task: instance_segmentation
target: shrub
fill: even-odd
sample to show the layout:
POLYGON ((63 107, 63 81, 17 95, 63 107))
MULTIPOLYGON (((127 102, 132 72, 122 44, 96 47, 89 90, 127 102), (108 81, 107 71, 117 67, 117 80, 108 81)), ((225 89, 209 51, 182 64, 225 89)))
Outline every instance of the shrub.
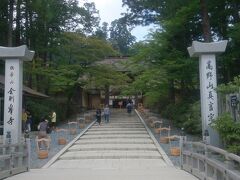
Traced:
POLYGON ((179 127, 181 127, 182 121, 184 119, 183 115, 186 111, 186 104, 180 103, 182 104, 169 104, 165 109, 162 114, 163 116, 164 117, 172 121, 174 126, 179 127))
POLYGON ((211 125, 213 128, 217 130, 223 141, 224 145, 227 149, 227 150, 231 152, 239 155, 240 153, 240 124, 239 122, 235 122, 229 113, 224 113, 215 120, 211 125))
POLYGON ((57 114, 57 120, 58 122, 63 120, 67 117, 66 116, 67 105, 62 103, 61 104, 56 101, 57 100, 49 99, 41 99, 31 98, 27 98, 26 100, 25 107, 31 114, 33 118, 33 122, 32 126, 34 130, 35 130, 41 119, 41 118, 45 117, 49 117, 50 114, 53 109, 57 114))
POLYGON ((165 109, 162 114, 162 116, 168 119, 172 120, 174 126, 180 128, 182 128, 183 127, 187 133, 192 134, 200 134, 201 132, 200 104, 199 102, 196 102, 192 104, 184 102, 183 103, 173 104, 169 104, 165 109))
POLYGON ((183 124, 183 128, 184 126, 185 131, 191 134, 201 134, 202 127, 201 124, 201 115, 200 106, 200 102, 198 102, 200 101, 196 102, 190 105, 190 108, 186 115, 187 117, 187 118, 183 124))

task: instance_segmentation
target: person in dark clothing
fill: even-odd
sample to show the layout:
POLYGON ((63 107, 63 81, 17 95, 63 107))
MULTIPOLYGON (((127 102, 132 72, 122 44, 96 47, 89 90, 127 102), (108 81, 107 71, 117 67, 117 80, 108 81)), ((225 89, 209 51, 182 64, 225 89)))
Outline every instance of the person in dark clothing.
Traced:
POLYGON ((26 130, 28 132, 32 131, 31 130, 32 121, 32 117, 30 113, 29 114, 27 118, 25 131, 26 130))
MULTIPOLYGON (((39 133, 38 134, 38 139, 43 139, 41 138, 47 139, 49 138, 47 134, 48 122, 48 120, 44 118, 42 119, 41 120, 41 121, 38 126, 39 133)), ((45 147, 49 147, 49 143, 48 145, 46 142, 41 142, 43 141, 39 142, 38 147, 40 147, 41 150, 43 147, 43 143, 44 143, 45 147)))
POLYGON ((128 114, 131 114, 132 108, 132 104, 130 103, 128 103, 126 107, 127 109, 128 114))
POLYGON ((96 111, 96 118, 99 125, 101 125, 101 109, 98 108, 96 111))
POLYGON ((130 96, 127 101, 127 105, 128 103, 132 104, 133 102, 130 98, 130 96))
POLYGON ((38 126, 39 134, 38 132, 38 137, 39 139, 43 138, 47 138, 47 132, 48 124, 48 120, 43 118, 42 120, 41 118, 41 121, 38 126))

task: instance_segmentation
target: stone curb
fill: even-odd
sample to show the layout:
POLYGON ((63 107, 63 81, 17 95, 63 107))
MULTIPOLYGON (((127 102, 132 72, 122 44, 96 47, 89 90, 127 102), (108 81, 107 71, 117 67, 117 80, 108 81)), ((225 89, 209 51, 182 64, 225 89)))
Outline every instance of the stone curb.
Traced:
POLYGON ((51 166, 59 157, 73 145, 80 137, 86 133, 91 126, 93 126, 96 121, 96 120, 94 121, 90 124, 76 137, 70 142, 60 151, 52 158, 41 168, 44 169, 45 169, 51 166))
POLYGON ((159 152, 162 156, 165 162, 170 166, 175 167, 172 162, 164 151, 159 144, 156 139, 153 135, 150 129, 149 129, 144 121, 137 110, 135 108, 135 111, 138 116, 142 122, 146 129, 153 141, 157 148, 159 152))

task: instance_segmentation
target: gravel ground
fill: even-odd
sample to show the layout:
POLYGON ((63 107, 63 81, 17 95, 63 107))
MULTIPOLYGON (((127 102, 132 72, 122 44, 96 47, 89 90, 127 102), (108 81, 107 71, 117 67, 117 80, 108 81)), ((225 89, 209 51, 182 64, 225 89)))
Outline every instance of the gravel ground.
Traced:
MULTIPOLYGON (((180 167, 180 156, 172 156, 170 153, 170 144, 168 143, 169 144, 160 143, 160 134, 156 134, 154 130, 155 129, 148 126, 151 131, 162 148, 168 156, 172 162, 175 166, 180 167)), ((170 135, 176 135, 178 136, 182 134, 181 129, 174 127, 174 125, 169 120, 161 118, 159 115, 160 114, 150 113, 149 112, 149 116, 154 116, 156 117, 163 122, 162 127, 171 127, 171 131, 170 135)), ((200 137, 196 136, 191 136, 193 135, 186 134, 188 142, 189 141, 200 141, 200 137)), ((175 140, 177 141, 171 141, 171 146, 174 147, 179 147, 179 140, 175 140)), ((167 135, 166 133, 162 132, 162 137, 167 135)), ((145 121, 147 119, 143 117, 145 116, 142 116, 145 121)), ((147 125, 149 124, 147 123, 146 123, 147 125)))
MULTIPOLYGON (((52 131, 50 135, 51 141, 49 153, 48 158, 44 159, 39 159, 37 154, 35 138, 38 133, 37 131, 33 132, 30 133, 31 149, 30 170, 31 169, 35 169, 40 168, 43 166, 53 157, 64 147, 80 133, 83 129, 80 129, 78 126, 77 131, 78 132, 74 135, 72 135, 68 132, 58 132, 52 131), (59 136, 63 137, 67 140, 67 144, 65 145, 58 145, 58 138, 59 136)), ((63 123, 65 124, 58 125, 57 128, 59 128, 68 129, 69 127, 67 123, 63 123)), ((85 125, 86 128, 90 123, 86 124, 85 125)))

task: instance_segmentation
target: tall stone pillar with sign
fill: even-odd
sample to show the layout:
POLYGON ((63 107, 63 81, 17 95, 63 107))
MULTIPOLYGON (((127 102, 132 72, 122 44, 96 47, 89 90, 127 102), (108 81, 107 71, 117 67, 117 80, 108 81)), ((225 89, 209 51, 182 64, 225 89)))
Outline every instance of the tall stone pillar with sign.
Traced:
POLYGON ((203 137, 207 135, 209 135, 209 142, 211 145, 218 146, 220 145, 218 133, 214 130, 212 128, 210 125, 213 120, 217 118, 218 114, 218 107, 217 94, 215 90, 217 86, 216 60, 216 55, 225 51, 227 43, 227 41, 214 42, 210 43, 205 43, 194 41, 193 40, 192 46, 188 48, 188 51, 191 57, 199 57, 199 61, 200 83, 201 105, 201 111, 202 127, 203 137))
POLYGON ((3 139, 5 144, 13 144, 20 142, 22 127, 21 129, 22 119, 22 89, 23 79, 22 81, 23 75, 23 61, 31 61, 34 55, 34 51, 29 51, 25 45, 17 47, 0 47, 0 59, 5 60, 5 83, 4 106, 4 139, 3 139))

